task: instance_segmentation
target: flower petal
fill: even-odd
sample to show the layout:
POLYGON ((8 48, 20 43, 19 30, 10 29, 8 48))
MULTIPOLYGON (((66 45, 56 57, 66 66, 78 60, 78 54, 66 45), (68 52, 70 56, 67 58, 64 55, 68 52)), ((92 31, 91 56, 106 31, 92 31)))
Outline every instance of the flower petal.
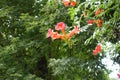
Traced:
POLYGON ((64 22, 61 22, 57 23, 57 25, 55 27, 56 30, 64 30, 65 29, 65 25, 64 22))

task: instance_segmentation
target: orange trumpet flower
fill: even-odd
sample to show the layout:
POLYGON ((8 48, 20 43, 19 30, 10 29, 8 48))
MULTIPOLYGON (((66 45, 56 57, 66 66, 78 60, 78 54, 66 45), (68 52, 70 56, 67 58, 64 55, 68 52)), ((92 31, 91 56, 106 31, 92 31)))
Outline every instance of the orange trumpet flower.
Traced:
POLYGON ((74 28, 71 32, 70 30, 70 33, 67 34, 68 39, 69 38, 75 34, 79 32, 80 32, 80 31, 77 26, 74 26, 74 28))
POLYGON ((76 3, 77 2, 73 1, 69 4, 74 7, 76 4, 76 3))
POLYGON ((62 0, 62 4, 63 3, 65 7, 68 7, 70 3, 70 0, 62 0))
POLYGON ((99 45, 97 45, 95 49, 94 51, 93 49, 93 55, 97 55, 101 50, 101 46, 99 45))

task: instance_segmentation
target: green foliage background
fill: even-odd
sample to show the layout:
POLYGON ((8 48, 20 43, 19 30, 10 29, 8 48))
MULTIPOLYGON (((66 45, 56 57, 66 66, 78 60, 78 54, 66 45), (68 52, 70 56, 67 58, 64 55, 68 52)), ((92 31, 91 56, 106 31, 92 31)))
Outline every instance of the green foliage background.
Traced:
POLYGON ((108 75, 109 71, 105 68, 107 67, 100 61, 105 57, 105 53, 110 53, 112 61, 119 63, 120 64, 120 0, 92 0, 88 1, 80 0, 76 0, 77 4, 75 7, 66 7, 62 4, 61 0, 1 0, 0 3, 0 80, 99 80, 97 79, 105 80, 110 80, 108 75), (67 32, 72 29, 74 25, 78 26, 80 28, 81 32, 73 37, 71 40, 74 43, 71 48, 64 42, 60 40, 56 40, 52 41, 50 38, 46 38, 46 34, 48 29, 50 28, 54 29, 54 27, 57 23, 63 21, 67 26, 66 30, 67 32), (98 27, 94 24, 90 26, 87 25, 86 21, 90 19, 97 19, 100 18, 104 21, 101 27, 98 27), (99 43, 106 48, 102 48, 101 53, 96 56, 92 55, 92 51, 98 43, 99 43), (100 15, 96 16, 94 14, 95 10, 99 8, 104 10, 100 15), (113 46, 106 52, 105 49, 107 49, 106 42, 111 42, 113 46), (81 18, 81 16, 85 10, 86 16, 81 18), (110 50, 114 48, 114 52, 111 54, 110 50))

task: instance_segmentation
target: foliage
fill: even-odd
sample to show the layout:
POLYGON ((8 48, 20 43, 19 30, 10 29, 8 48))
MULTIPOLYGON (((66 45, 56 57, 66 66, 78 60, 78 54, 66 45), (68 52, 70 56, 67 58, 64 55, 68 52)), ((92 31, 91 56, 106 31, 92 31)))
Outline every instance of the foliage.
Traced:
POLYGON ((105 56, 106 52, 110 54, 112 59, 120 65, 120 22, 120 4, 119 0, 91 0, 87 1, 83 0, 76 0, 76 6, 71 6, 65 7, 61 0, 5 0, 1 0, 0 3, 0 80, 95 80, 99 79, 104 80, 109 80, 108 73, 109 72, 106 67, 101 61, 105 56), (54 29, 55 25, 59 22, 64 22, 67 26, 66 30, 68 32, 73 29, 73 26, 78 26, 80 30, 80 34, 74 35, 71 39, 72 43, 72 47, 70 47, 63 41, 59 40, 51 40, 50 38, 46 38, 46 34, 48 29, 50 28, 54 29), (96 20, 98 19, 102 19, 102 26, 98 27, 96 22, 92 25, 88 25, 86 21, 91 20, 96 20), (100 44, 102 49, 101 52, 96 55, 92 55, 92 50, 94 50, 97 44, 100 44), (103 11, 99 15, 95 16, 95 11, 100 8, 103 11), (106 42, 111 42, 111 47, 106 46, 106 42))

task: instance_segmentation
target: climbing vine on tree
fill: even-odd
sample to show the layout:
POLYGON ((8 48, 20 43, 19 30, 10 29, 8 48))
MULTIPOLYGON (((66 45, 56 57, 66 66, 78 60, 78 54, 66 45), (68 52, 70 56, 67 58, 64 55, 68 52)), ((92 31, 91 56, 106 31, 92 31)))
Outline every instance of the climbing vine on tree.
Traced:
MULTIPOLYGON (((99 1, 93 0, 36 0, 26 0, 28 1, 22 0, 1 0, 0 3, 0 80, 99 80, 97 79, 106 80, 110 80, 109 71, 103 63, 102 59, 106 58, 106 55, 109 54, 112 60, 116 63, 120 64, 120 58, 119 60, 120 52, 120 14, 119 16, 120 10, 120 0, 97 0, 99 1), (108 46, 107 42, 111 44, 111 46, 108 46)), ((116 73, 119 79, 119 73, 116 73)))

